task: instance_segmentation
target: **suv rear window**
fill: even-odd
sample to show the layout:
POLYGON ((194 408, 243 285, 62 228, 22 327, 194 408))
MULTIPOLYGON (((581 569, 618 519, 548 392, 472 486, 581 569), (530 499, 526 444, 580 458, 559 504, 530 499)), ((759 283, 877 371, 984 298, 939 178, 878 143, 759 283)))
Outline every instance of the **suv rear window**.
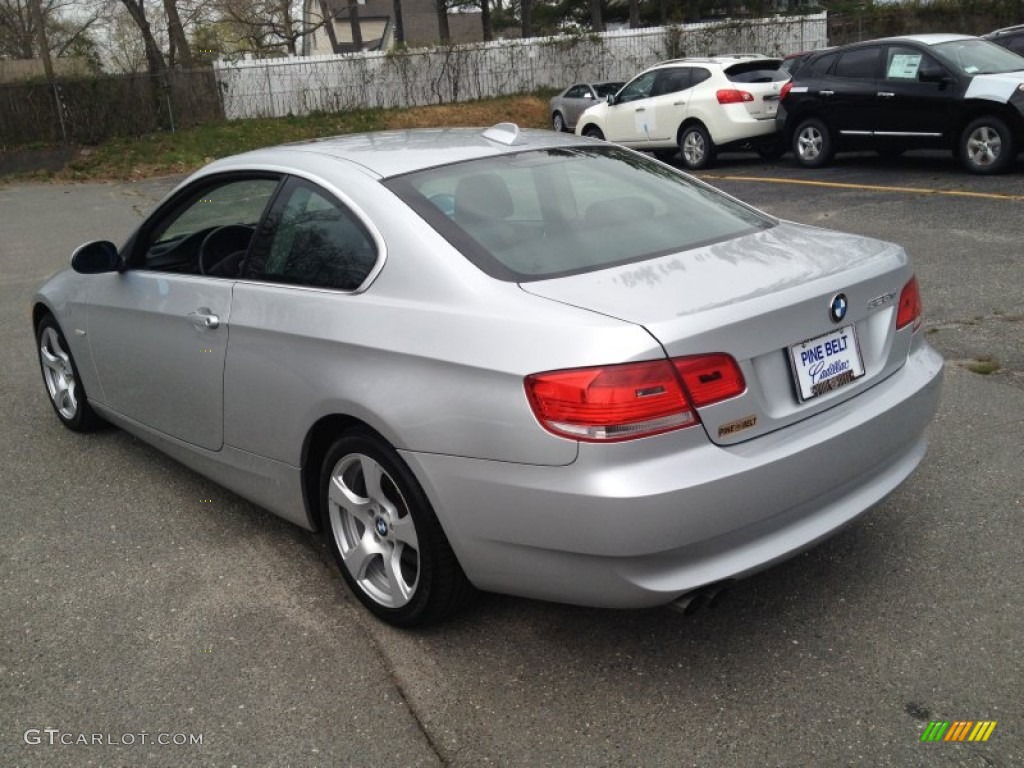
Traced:
POLYGON ((732 65, 724 70, 727 77, 731 82, 744 83, 766 83, 782 81, 789 79, 789 73, 781 69, 782 60, 754 60, 732 65))
POLYGON ((497 279, 521 282, 592 271, 651 258, 732 238, 775 225, 773 220, 676 171, 637 154, 613 147, 570 147, 508 154, 444 166, 390 179, 384 183, 477 266, 497 279))

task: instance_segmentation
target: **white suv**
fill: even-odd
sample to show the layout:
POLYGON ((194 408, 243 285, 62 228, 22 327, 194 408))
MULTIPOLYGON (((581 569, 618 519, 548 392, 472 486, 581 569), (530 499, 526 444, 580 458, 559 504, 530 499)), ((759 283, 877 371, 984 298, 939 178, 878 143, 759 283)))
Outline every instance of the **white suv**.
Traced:
POLYGON ((784 149, 777 140, 775 119, 782 85, 790 79, 788 73, 779 69, 782 60, 751 54, 730 56, 679 59, 662 62, 636 76, 605 103, 592 106, 577 120, 576 133, 619 143, 636 149, 651 150, 664 159, 674 156, 677 149, 685 166, 692 170, 706 168, 714 162, 717 152, 729 149, 755 149, 765 157, 778 157, 784 149))

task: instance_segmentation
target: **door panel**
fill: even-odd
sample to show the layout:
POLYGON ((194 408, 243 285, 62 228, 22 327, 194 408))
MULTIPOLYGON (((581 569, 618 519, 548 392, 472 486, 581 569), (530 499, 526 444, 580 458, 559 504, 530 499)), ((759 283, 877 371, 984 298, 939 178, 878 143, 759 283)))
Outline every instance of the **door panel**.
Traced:
POLYGON ((637 77, 621 91, 616 104, 610 105, 607 112, 605 138, 612 141, 634 146, 642 146, 648 142, 648 136, 654 120, 654 108, 649 97, 654 84, 657 72, 647 72, 637 77))
POLYGON ((213 451, 223 445, 223 367, 227 348, 232 282, 219 279, 140 270, 96 276, 88 322, 88 338, 107 405, 121 414, 178 439, 213 451))
POLYGON ((847 51, 841 54, 830 77, 824 79, 819 94, 828 111, 829 120, 838 133, 849 136, 870 136, 877 123, 879 80, 881 72, 882 49, 879 45, 847 51))
POLYGON ((931 140, 937 142, 951 131, 952 106, 954 85, 950 83, 920 82, 919 75, 921 68, 942 68, 937 61, 923 52, 906 46, 888 46, 885 68, 877 96, 879 101, 876 137, 913 140, 915 144, 931 140))

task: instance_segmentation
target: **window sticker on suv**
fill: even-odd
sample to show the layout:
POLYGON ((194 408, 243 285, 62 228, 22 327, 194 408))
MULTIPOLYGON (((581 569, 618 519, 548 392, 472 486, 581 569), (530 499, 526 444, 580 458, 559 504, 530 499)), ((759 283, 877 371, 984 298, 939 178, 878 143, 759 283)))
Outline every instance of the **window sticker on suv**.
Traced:
POLYGON ((887 73, 887 77, 891 79, 905 79, 916 80, 922 56, 919 54, 894 54, 889 64, 887 73))

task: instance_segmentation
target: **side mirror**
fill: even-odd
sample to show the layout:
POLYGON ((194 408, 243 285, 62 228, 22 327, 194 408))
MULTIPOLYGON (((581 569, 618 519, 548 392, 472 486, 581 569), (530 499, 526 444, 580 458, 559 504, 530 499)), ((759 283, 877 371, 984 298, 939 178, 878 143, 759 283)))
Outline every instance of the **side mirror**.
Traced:
POLYGON ((93 241, 84 244, 75 249, 71 257, 71 266, 77 272, 83 274, 96 274, 117 271, 122 267, 123 263, 116 246, 108 241, 93 241))
POLYGON ((950 78, 947 74, 945 70, 937 66, 922 66, 918 73, 918 81, 923 82, 938 83, 940 84, 950 82, 950 78))
POLYGON ((607 103, 610 105, 615 105, 616 103, 616 95, 614 94, 608 94, 606 98, 607 103))

